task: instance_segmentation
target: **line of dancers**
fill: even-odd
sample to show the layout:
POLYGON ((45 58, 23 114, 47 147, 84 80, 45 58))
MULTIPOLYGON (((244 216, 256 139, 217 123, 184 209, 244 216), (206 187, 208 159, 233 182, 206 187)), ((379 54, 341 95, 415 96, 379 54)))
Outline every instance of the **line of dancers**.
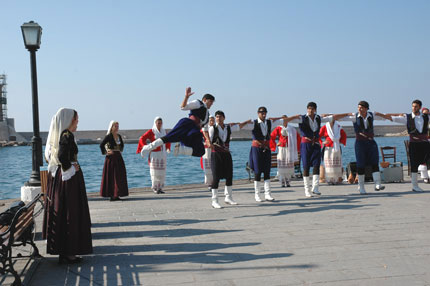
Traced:
POLYGON ((208 124, 210 120, 209 110, 216 100, 213 95, 205 94, 201 100, 188 101, 194 93, 188 87, 180 109, 190 111, 188 118, 182 118, 168 134, 159 137, 148 144, 142 143, 142 148, 138 148, 143 158, 164 144, 176 142, 174 155, 190 155, 202 158, 202 164, 205 169, 205 181, 210 187, 212 194, 212 207, 221 208, 218 199, 218 187, 220 179, 226 179, 225 200, 227 204, 237 204, 232 198, 232 182, 233 170, 229 144, 232 132, 242 129, 252 130, 252 141, 249 159, 249 164, 254 173, 255 202, 273 201, 270 182, 271 154, 278 146, 278 166, 281 183, 288 184, 288 179, 293 171, 298 151, 300 151, 305 195, 306 197, 319 196, 320 168, 322 155, 321 144, 325 145, 324 158, 329 182, 333 182, 341 177, 342 167, 341 149, 340 144, 346 145, 346 136, 338 121, 351 121, 356 135, 355 150, 358 178, 358 190, 360 194, 366 194, 365 183, 365 166, 371 166, 375 192, 385 189, 381 182, 378 147, 374 137, 374 120, 388 120, 406 125, 410 142, 409 149, 411 164, 411 174, 412 192, 423 192, 418 183, 418 167, 423 164, 428 165, 430 160, 429 119, 428 112, 421 112, 422 104, 420 100, 412 101, 412 113, 382 113, 369 111, 369 102, 359 101, 357 113, 317 114, 317 105, 314 101, 307 104, 307 112, 303 115, 273 117, 267 118, 267 108, 262 106, 257 109, 257 119, 238 123, 224 124, 225 114, 220 110, 215 113, 215 124, 208 124), (295 129, 289 123, 298 123, 299 135, 295 129), (263 188, 264 196, 260 196, 263 188), (309 175, 312 167, 312 177, 309 175))

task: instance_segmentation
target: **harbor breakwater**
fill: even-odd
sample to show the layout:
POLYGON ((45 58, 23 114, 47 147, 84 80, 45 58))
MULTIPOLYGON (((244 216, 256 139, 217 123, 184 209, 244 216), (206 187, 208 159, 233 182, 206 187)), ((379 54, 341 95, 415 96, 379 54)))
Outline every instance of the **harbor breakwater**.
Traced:
MULTIPOLYGON (((106 130, 95 130, 79 131, 79 130, 74 133, 78 143, 81 144, 96 144, 100 142, 106 134, 106 130)), ((378 137, 407 136, 406 126, 401 125, 375 125, 375 136, 378 137)), ((127 143, 137 143, 141 135, 145 133, 148 129, 134 129, 130 130, 120 130, 119 132, 122 136, 126 144, 127 143)), ((18 142, 5 142, 7 141, 0 142, 0 146, 12 146, 25 144, 29 144, 33 135, 33 132, 16 132, 26 141, 18 142)), ((252 140, 252 135, 250 130, 240 130, 232 133, 232 140, 238 141, 243 140, 252 140)), ((353 126, 342 126, 349 138, 355 137, 353 126)), ((41 132, 40 134, 43 144, 45 144, 48 132, 41 132)), ((169 129, 166 130, 168 133, 169 129)))

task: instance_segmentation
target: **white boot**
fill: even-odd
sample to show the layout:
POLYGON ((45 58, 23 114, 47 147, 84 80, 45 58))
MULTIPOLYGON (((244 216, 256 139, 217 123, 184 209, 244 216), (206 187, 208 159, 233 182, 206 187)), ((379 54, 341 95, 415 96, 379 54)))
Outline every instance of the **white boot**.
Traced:
POLYGON ((260 182, 258 181, 254 181, 255 197, 256 202, 262 202, 262 199, 260 197, 260 182))
POLYGON ((225 203, 232 205, 236 205, 238 204, 237 202, 233 200, 232 193, 232 186, 225 186, 225 191, 226 195, 225 199, 225 203))
POLYGON ((321 195, 321 193, 319 191, 319 185, 320 175, 313 175, 312 189, 312 193, 317 195, 321 195))
POLYGON ((307 177, 303 176, 304 186, 305 192, 305 196, 308 197, 312 197, 310 190, 311 186, 310 178, 308 175, 307 177))
POLYGON ((362 195, 366 194, 365 187, 365 176, 364 174, 362 175, 358 175, 358 189, 361 195, 362 193, 362 195))
POLYGON ((372 175, 374 182, 374 187, 375 185, 374 190, 377 191, 384 190, 385 188, 381 183, 381 178, 379 170, 378 172, 373 172, 372 175))
POLYGON ((412 187, 412 191, 417 192, 423 192, 423 191, 418 185, 418 177, 417 179, 418 173, 411 173, 411 179, 412 187))
POLYGON ((217 209, 221 209, 222 208, 221 206, 218 202, 218 189, 212 189, 212 207, 217 209))
POLYGON ((421 178, 424 179, 428 178, 428 174, 427 171, 428 173, 427 166, 425 164, 421 164, 420 166, 419 164, 418 171, 419 173, 420 171, 421 178))
POLYGON ((146 157, 150 152, 151 151, 164 144, 163 140, 160 138, 159 138, 147 145, 143 146, 142 150, 141 151, 141 155, 142 157, 146 157))
POLYGON ((185 146, 179 143, 178 143, 175 145, 174 156, 183 155, 191 156, 193 152, 193 149, 190 147, 185 146))
POLYGON ((271 191, 270 180, 265 180, 264 183, 265 196, 265 200, 269 201, 273 201, 275 200, 271 195, 271 191))

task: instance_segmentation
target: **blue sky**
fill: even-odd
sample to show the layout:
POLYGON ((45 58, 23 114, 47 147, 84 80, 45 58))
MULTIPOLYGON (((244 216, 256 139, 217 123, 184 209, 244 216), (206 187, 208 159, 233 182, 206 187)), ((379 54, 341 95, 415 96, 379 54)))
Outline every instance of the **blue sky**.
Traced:
POLYGON ((154 116, 163 116, 166 127, 171 128, 185 113, 179 109, 186 87, 191 86, 196 93, 194 98, 199 98, 206 92, 217 97, 212 112, 222 109, 230 122, 255 118, 258 106, 267 105, 269 116, 290 115, 305 112, 307 101, 317 101, 319 113, 355 112, 358 100, 368 100, 372 110, 384 112, 409 112, 411 100, 420 98, 429 106, 430 60, 430 1, 344 1, 329 0, 325 1, 159 1, 28 1, 3 1, 1 8, 0 27, 2 37, 0 53, 0 72, 8 75, 8 117, 14 117, 17 131, 32 131, 30 70, 29 53, 24 47, 20 27, 25 22, 34 20, 43 27, 42 44, 37 57, 41 130, 47 130, 52 116, 60 106, 75 108, 80 114, 79 130, 105 129, 111 119, 119 120, 121 129, 151 128, 154 116))

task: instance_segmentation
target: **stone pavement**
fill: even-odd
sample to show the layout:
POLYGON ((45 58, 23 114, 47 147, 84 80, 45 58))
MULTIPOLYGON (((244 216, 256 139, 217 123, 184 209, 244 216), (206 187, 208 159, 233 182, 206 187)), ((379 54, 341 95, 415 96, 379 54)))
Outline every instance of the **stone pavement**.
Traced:
POLYGON ((147 189, 135 190, 125 201, 111 202, 96 196, 89 197, 92 222, 94 254, 86 257, 83 264, 70 266, 58 265, 57 257, 46 255, 45 243, 39 239, 38 243, 43 257, 26 276, 27 285, 38 286, 65 285, 284 285, 430 285, 430 185, 420 184, 428 192, 419 194, 410 191, 410 183, 387 184, 383 192, 374 192, 371 184, 366 184, 369 195, 360 196, 355 185, 328 186, 324 183, 320 189, 323 195, 318 198, 305 198, 302 181, 293 181, 292 187, 281 189, 278 182, 272 182, 276 202, 255 203, 253 185, 242 180, 234 186, 234 198, 241 204, 237 206, 226 206, 219 210, 211 208, 209 191, 203 186, 186 186, 181 189, 170 189, 163 195, 155 195, 147 189))

